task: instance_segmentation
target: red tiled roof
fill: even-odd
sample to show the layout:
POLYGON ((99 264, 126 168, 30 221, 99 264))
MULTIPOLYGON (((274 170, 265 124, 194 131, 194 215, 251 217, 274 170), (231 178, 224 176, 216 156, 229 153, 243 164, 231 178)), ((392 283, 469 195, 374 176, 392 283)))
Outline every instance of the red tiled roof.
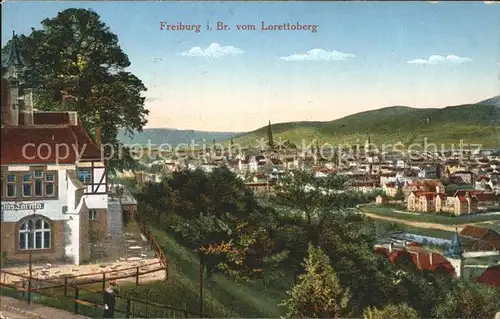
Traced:
POLYGON ((495 199, 495 194, 491 193, 477 193, 473 195, 479 200, 477 201, 494 201, 495 199))
POLYGON ((499 237, 500 237, 494 230, 487 228, 474 226, 472 225, 467 225, 461 230, 460 235, 472 237, 480 239, 483 239, 487 234, 495 235, 499 237))
POLYGON ((397 185, 396 184, 395 182, 388 182, 390 183, 386 183, 385 186, 389 188, 393 188, 397 185))
MULTIPOLYGON (((419 247, 414 247, 410 246, 405 250, 398 249, 391 252, 388 256, 389 261, 393 263, 398 259, 396 258, 402 257, 405 255, 411 259, 418 269, 423 270, 435 271, 439 269, 442 269, 450 273, 450 274, 454 272, 454 268, 451 264, 446 258, 441 255, 437 253, 427 251, 419 247)), ((378 251, 382 252, 382 248, 378 251)))
POLYGON ((284 163, 279 159, 278 159, 272 158, 274 159, 270 159, 271 163, 275 165, 281 165, 284 163))
POLYGON ((498 266, 493 266, 486 269, 481 276, 479 276, 476 280, 477 282, 485 284, 492 286, 500 287, 500 265, 496 265, 498 266))
POLYGON ((2 140, 1 151, 1 160, 2 164, 49 164, 58 163, 65 164, 74 163, 80 159, 100 159, 101 155, 100 148, 93 142, 85 131, 82 126, 51 127, 21 126, 15 127, 1 127, 2 140))
POLYGON ((477 181, 481 181, 484 180, 488 182, 490 181, 490 178, 489 177, 485 175, 482 175, 478 177, 477 180, 477 181))
POLYGON ((396 176, 396 173, 394 172, 392 173, 385 173, 379 175, 382 177, 392 177, 396 176))
POLYGON ((372 182, 358 182, 351 185, 354 187, 375 187, 375 184, 372 182))

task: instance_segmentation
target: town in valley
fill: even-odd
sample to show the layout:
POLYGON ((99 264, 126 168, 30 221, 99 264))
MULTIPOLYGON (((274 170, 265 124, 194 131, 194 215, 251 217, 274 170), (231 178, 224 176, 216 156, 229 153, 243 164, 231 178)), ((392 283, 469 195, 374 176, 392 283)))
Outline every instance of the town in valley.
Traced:
POLYGON ((498 77, 498 55, 491 45, 497 38, 496 3, 443 3, 430 1, 418 3, 284 3, 198 3, 195 12, 192 3, 145 2, 109 3, 42 3, 37 11, 19 2, 4 5, 9 14, 2 27, 2 74, 1 115, 0 318, 236 318, 500 318, 500 94, 490 80, 498 77), (469 11, 466 30, 458 31, 452 15, 460 16, 469 11), (471 48, 468 41, 476 34, 489 39, 471 48), (221 13, 217 23, 204 23, 214 18, 202 9, 221 13), (388 17, 396 18, 406 29, 397 30, 388 17), (319 45, 332 40, 340 51, 319 45), (440 31, 430 38, 429 27, 440 31), (117 14, 111 4, 125 8, 117 14), (248 17, 262 22, 255 27, 248 17), (310 21, 283 24, 279 21, 310 21), (371 43, 374 37, 385 45, 371 43))

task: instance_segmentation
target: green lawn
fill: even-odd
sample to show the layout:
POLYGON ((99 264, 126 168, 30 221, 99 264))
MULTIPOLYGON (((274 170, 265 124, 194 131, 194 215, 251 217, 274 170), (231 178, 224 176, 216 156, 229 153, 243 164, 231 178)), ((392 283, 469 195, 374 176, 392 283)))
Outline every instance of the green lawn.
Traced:
MULTIPOLYGON (((425 236, 435 237, 439 238, 450 239, 452 238, 454 233, 453 232, 436 229, 432 229, 415 227, 409 226, 404 224, 396 223, 400 230, 408 233, 425 236)), ((376 222, 379 223, 389 223, 391 222, 377 220, 376 222)))
POLYGON ((360 206, 362 212, 370 213, 382 216, 394 218, 408 221, 423 222, 434 223, 446 225, 455 225, 491 221, 498 221, 500 224, 500 215, 483 215, 479 214, 475 215, 467 215, 454 217, 450 217, 428 213, 422 213, 416 214, 396 212, 392 208, 383 206, 373 205, 360 206))
MULTIPOLYGON (((265 289, 262 283, 258 282, 242 285, 222 276, 216 276, 212 282, 205 284, 204 297, 204 315, 215 317, 279 317, 284 315, 284 309, 278 306, 286 296, 285 292, 288 288, 282 283, 277 283, 274 288, 265 289)), ((137 287, 122 287, 122 291, 135 291, 136 296, 140 296, 154 302, 180 307, 184 305, 192 312, 198 312, 199 306, 199 263, 196 255, 181 245, 164 232, 151 228, 157 242, 164 250, 169 259, 169 278, 167 282, 155 282, 137 287)))

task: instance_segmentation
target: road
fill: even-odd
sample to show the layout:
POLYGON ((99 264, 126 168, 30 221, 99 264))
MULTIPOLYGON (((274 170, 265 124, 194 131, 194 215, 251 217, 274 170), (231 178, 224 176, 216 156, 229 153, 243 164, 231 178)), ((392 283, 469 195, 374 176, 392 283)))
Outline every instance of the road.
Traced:
POLYGON ((0 296, 0 312, 3 317, 0 318, 4 319, 20 319, 24 318, 33 319, 60 319, 64 318, 87 319, 87 317, 64 311, 59 309, 48 307, 41 305, 32 303, 31 305, 28 305, 26 301, 24 301, 4 296, 0 296))
MULTIPOLYGON (((451 225, 447 225, 434 223, 422 222, 410 221, 392 217, 382 216, 375 214, 371 213, 363 212, 366 216, 375 219, 388 221, 415 227, 419 228, 434 229, 455 232, 455 227, 451 225)), ((461 224, 463 225, 457 225, 458 231, 460 231, 467 225, 461 224)))
POLYGON ((0 312, 0 319, 15 319, 34 318, 38 318, 36 317, 32 317, 26 316, 26 315, 11 311, 7 311, 2 309, 0 312))

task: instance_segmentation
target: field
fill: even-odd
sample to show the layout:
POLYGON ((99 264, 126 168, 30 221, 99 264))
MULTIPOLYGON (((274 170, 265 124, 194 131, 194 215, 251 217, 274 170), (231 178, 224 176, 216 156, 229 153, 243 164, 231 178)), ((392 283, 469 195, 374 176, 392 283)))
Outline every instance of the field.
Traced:
POLYGON ((462 215, 464 216, 451 217, 429 213, 418 213, 406 212, 382 206, 374 205, 367 205, 359 207, 362 212, 380 216, 393 218, 398 220, 407 221, 428 223, 432 223, 451 226, 456 225, 461 225, 475 223, 496 221, 500 225, 500 213, 496 214, 490 214, 462 215))

